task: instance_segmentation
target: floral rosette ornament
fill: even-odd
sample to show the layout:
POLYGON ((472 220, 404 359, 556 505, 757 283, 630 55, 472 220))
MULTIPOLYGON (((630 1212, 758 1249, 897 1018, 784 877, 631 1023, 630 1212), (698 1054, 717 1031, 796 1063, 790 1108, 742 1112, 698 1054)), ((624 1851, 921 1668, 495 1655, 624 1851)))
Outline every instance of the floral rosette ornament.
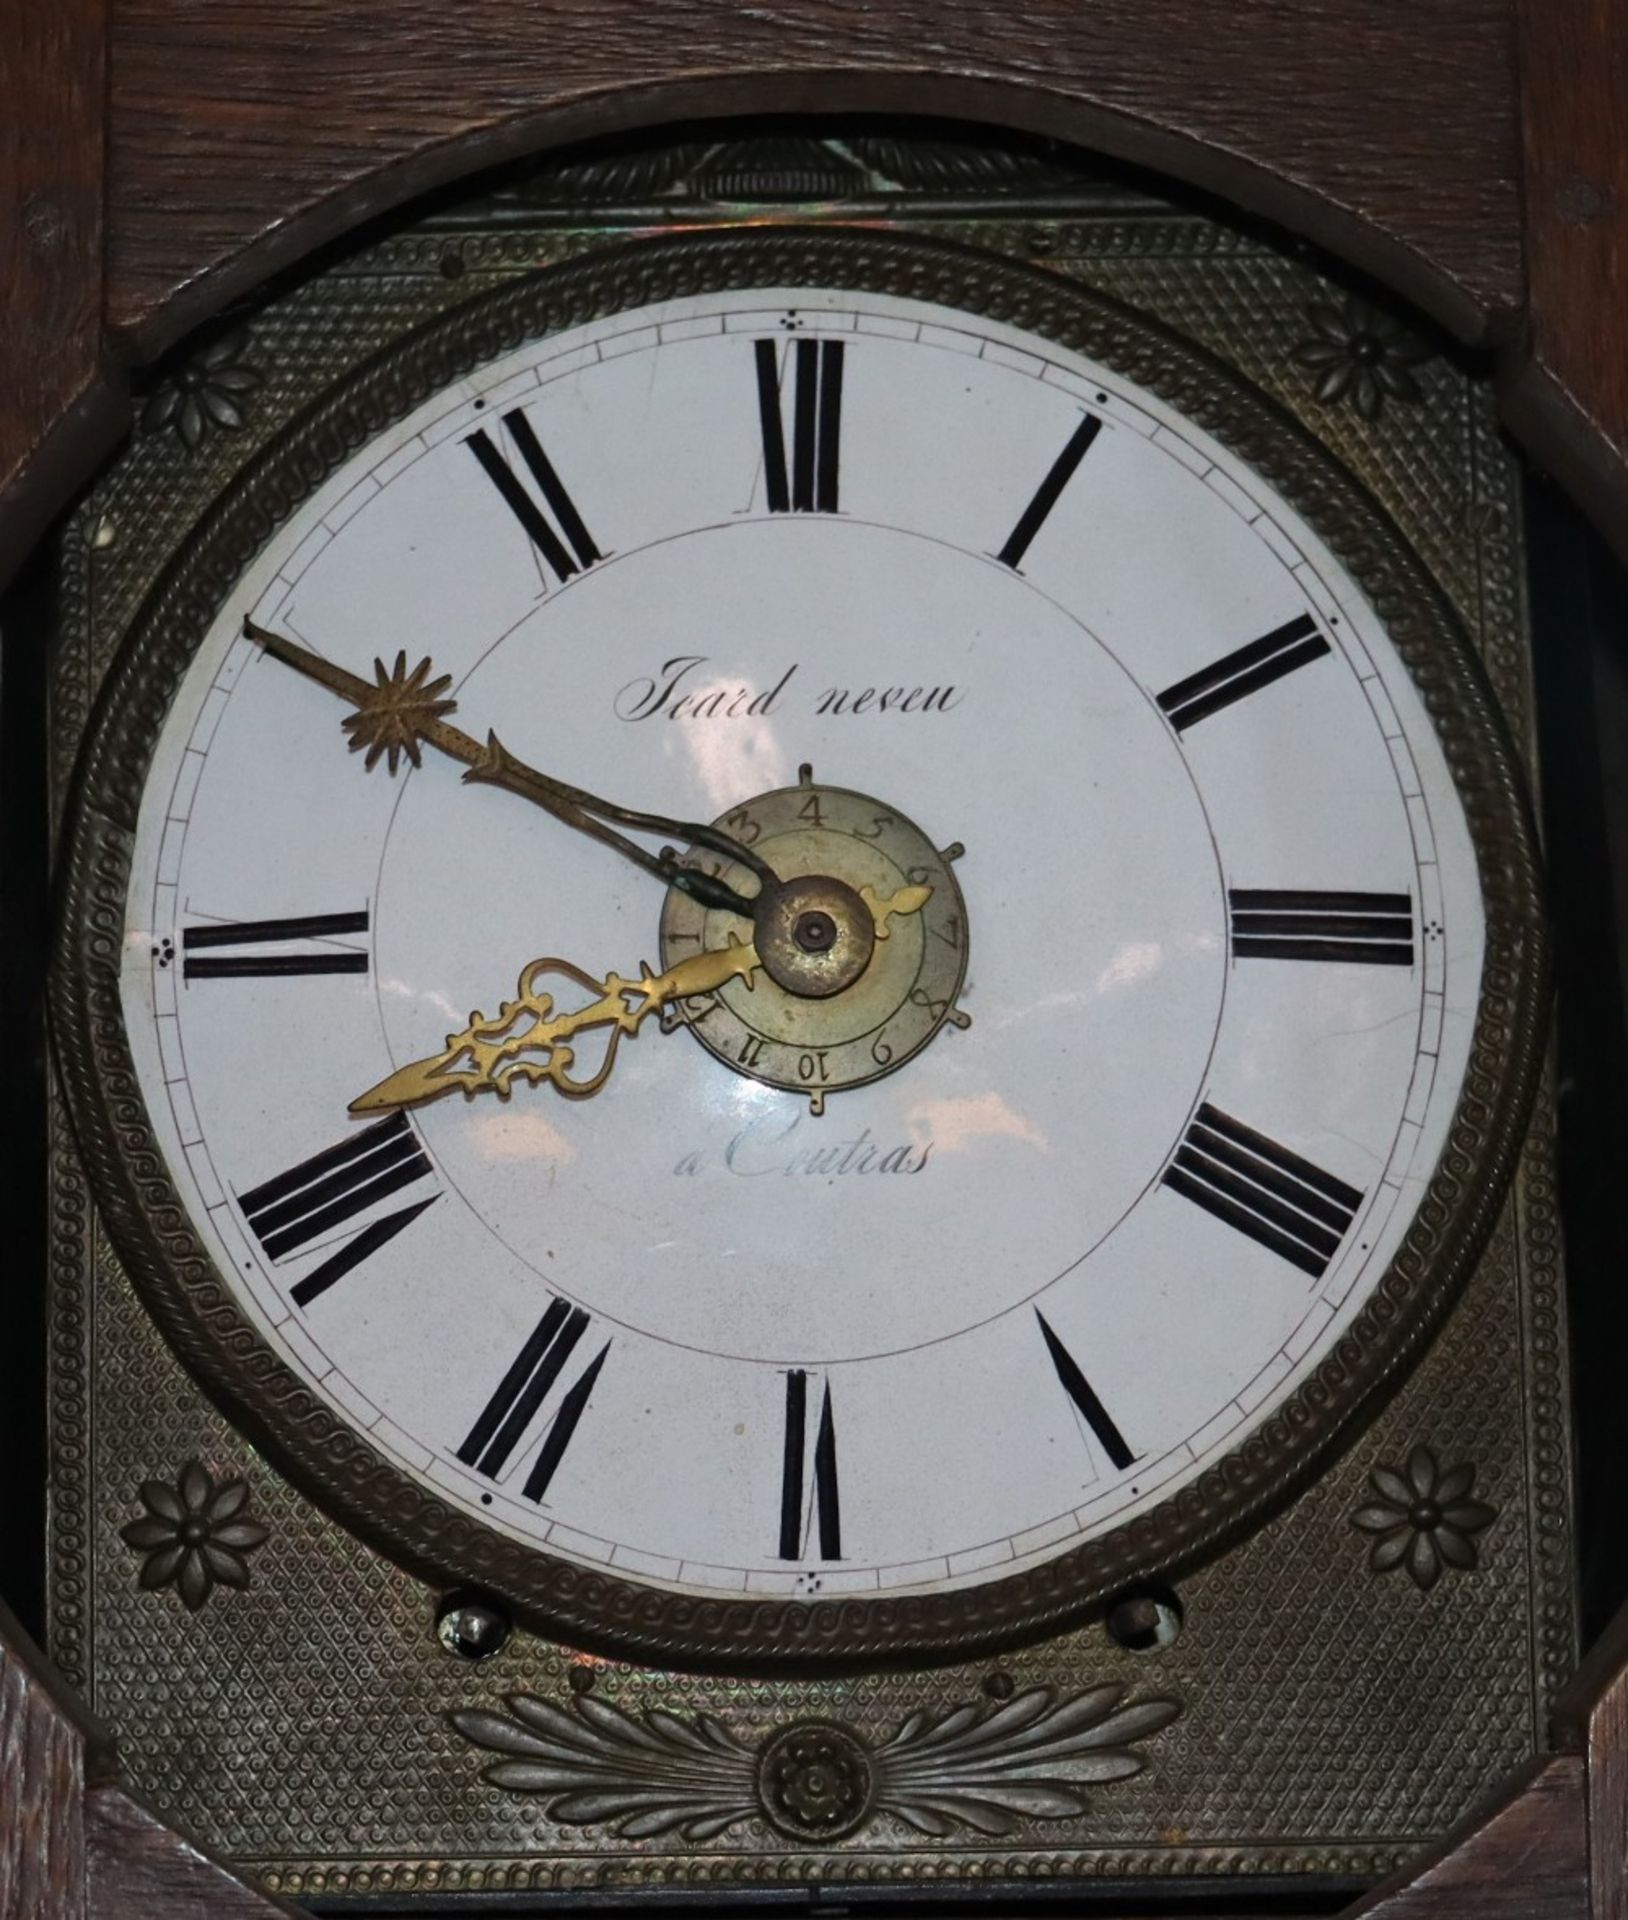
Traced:
POLYGON ((250 1568, 246 1556, 269 1538, 267 1528, 244 1517, 250 1490, 241 1478, 226 1479, 218 1485, 196 1459, 186 1462, 175 1485, 154 1478, 143 1483, 139 1495, 146 1514, 121 1528, 121 1538, 144 1556, 139 1578, 141 1587, 151 1591, 174 1585, 187 1609, 197 1612, 217 1583, 238 1588, 249 1586, 250 1568))
POLYGON ((246 397, 264 384, 264 375, 245 358, 250 336, 241 328, 223 335, 161 382, 151 394, 142 412, 142 426, 151 433, 171 428, 188 449, 195 449, 214 431, 235 432, 246 423, 246 397))
POLYGON ((1366 421, 1377 421, 1387 400, 1417 404, 1424 395, 1411 369, 1431 357, 1431 348, 1387 315, 1349 298, 1341 305, 1312 301, 1305 310, 1314 333, 1291 350, 1293 359, 1316 374, 1315 397, 1327 406, 1345 401, 1366 421))
POLYGON ((1411 1450, 1404 1471, 1382 1465, 1372 1470, 1371 1483, 1381 1499, 1352 1513, 1352 1525, 1376 1537, 1369 1555, 1369 1567, 1378 1574, 1404 1566, 1417 1586, 1426 1592, 1436 1584, 1446 1567, 1468 1572, 1478 1565, 1476 1537, 1496 1519, 1495 1508, 1470 1498, 1476 1468, 1467 1462, 1442 1472, 1432 1451, 1421 1444, 1411 1450))

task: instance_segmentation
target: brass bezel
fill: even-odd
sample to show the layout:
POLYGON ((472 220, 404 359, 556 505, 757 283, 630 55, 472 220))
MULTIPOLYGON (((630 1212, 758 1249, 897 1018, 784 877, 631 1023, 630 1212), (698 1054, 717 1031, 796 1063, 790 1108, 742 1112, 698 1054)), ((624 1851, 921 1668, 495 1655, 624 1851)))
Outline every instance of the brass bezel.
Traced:
POLYGON ((214 507, 152 593, 119 654, 82 753, 64 839, 51 992, 55 1042, 85 1161, 115 1245, 176 1352, 237 1423, 315 1500, 417 1573, 503 1594, 526 1620, 570 1641, 670 1664, 761 1670, 964 1656, 1067 1627, 1133 1578, 1191 1563, 1280 1502, 1402 1375, 1456 1295, 1491 1229, 1519 1147, 1540 1065, 1547 1003, 1546 945, 1533 829, 1514 752, 1480 666, 1434 581, 1381 511, 1330 455, 1268 401, 1193 346, 1102 296, 979 253, 904 237, 788 228, 646 240, 550 270, 476 299, 384 353, 305 412, 214 507), (1441 738, 1474 838, 1487 917, 1487 947, 1471 1059, 1446 1148, 1396 1258, 1346 1336, 1297 1393, 1214 1466, 1148 1514, 1028 1572, 978 1588, 935 1595, 809 1602, 676 1596, 558 1560, 485 1528, 391 1466, 284 1367, 237 1310, 188 1220, 151 1133, 122 1023, 118 979, 127 885, 141 790, 164 717, 192 654, 237 576, 275 528, 345 457, 441 387, 535 336, 638 304, 707 290, 831 285, 931 299, 1021 327, 1098 359, 1161 397, 1241 456, 1303 515, 1366 592, 1416 683, 1441 738))

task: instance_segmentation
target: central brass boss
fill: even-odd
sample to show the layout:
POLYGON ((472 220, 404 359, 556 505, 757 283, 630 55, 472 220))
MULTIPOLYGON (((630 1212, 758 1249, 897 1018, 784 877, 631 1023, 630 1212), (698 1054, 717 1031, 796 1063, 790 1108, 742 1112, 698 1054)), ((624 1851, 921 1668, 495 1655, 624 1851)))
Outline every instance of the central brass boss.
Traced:
POLYGON ((755 943, 765 971, 780 988, 802 998, 826 999, 855 983, 870 962, 875 944, 875 923, 870 910, 852 887, 830 875, 814 874, 792 879, 767 896, 755 919, 755 943))

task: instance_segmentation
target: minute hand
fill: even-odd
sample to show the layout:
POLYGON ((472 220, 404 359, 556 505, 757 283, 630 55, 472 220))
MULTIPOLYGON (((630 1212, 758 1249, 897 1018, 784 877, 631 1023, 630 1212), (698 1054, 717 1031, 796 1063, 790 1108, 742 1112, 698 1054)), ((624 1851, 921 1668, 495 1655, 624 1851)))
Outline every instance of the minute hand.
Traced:
POLYGON ((711 850, 754 873, 761 889, 777 889, 780 881, 767 864, 732 837, 711 826, 623 808, 542 772, 514 756, 491 731, 484 744, 444 719, 456 703, 443 697, 451 676, 430 680, 428 658, 409 674, 404 653, 399 653, 393 672, 376 660, 373 683, 347 671, 295 642, 245 619, 244 633, 280 661, 336 693, 356 710, 344 721, 354 751, 366 750, 369 769, 385 754, 392 773, 404 753, 414 766, 420 765, 419 742, 425 742, 466 766, 465 781, 494 784, 531 801, 568 825, 608 845, 646 871, 708 907, 753 917, 755 904, 718 877, 681 865, 670 849, 657 856, 607 825, 609 821, 711 850))

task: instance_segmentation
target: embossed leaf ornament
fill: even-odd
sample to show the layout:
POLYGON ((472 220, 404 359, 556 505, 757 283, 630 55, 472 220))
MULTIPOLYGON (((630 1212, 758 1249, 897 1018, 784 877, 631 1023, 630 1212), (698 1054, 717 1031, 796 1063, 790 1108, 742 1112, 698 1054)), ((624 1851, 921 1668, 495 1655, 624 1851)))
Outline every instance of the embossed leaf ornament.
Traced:
POLYGON ((1024 1819, 1076 1819, 1088 1809, 1090 1789, 1135 1775, 1146 1762, 1135 1746, 1170 1723, 1180 1712, 1179 1702, 1163 1697, 1124 1705, 1125 1687, 1108 1683, 1058 1701, 1051 1689, 1033 1689, 992 1710, 966 1704, 941 1714, 915 1713, 884 1744, 871 1746, 846 1725, 810 1719, 788 1722, 750 1746, 708 1713, 687 1720, 654 1708, 636 1718, 607 1703, 580 1697, 568 1710, 523 1694, 508 1697, 510 1716, 483 1710, 459 1710, 449 1718, 474 1745, 505 1757, 484 1772, 494 1785, 549 1796, 549 1817, 564 1824, 612 1823, 627 1838, 647 1838, 675 1832, 688 1841, 707 1840, 757 1814, 799 1841, 835 1840, 879 1814, 890 1814, 922 1834, 939 1838, 962 1826, 990 1836, 1007 1835, 1024 1819))
POLYGON ((1140 1773, 1146 1761, 1133 1747, 1177 1718, 1181 1706, 1173 1699, 1157 1697, 1123 1706, 1124 1686, 1109 1682, 1054 1704, 1051 1689, 1025 1691, 989 1715, 965 1705, 935 1719, 922 1712, 911 1716, 891 1741, 876 1752, 880 1804, 919 1831, 938 1838, 960 1823, 987 1835, 1008 1834, 1022 1818, 1075 1818, 1088 1809, 1087 1790, 1140 1773))
POLYGON ((677 1832, 688 1841, 706 1840, 759 1811, 754 1790, 755 1754, 710 1715, 702 1714, 689 1723, 656 1708, 636 1719, 612 1705, 584 1697, 573 1701, 574 1713, 525 1694, 507 1696, 513 1719, 486 1710, 460 1710, 449 1715, 455 1728, 476 1745, 508 1757, 483 1773, 491 1783, 520 1792, 550 1794, 549 1817, 564 1824, 615 1823, 617 1832, 634 1839, 677 1832))

